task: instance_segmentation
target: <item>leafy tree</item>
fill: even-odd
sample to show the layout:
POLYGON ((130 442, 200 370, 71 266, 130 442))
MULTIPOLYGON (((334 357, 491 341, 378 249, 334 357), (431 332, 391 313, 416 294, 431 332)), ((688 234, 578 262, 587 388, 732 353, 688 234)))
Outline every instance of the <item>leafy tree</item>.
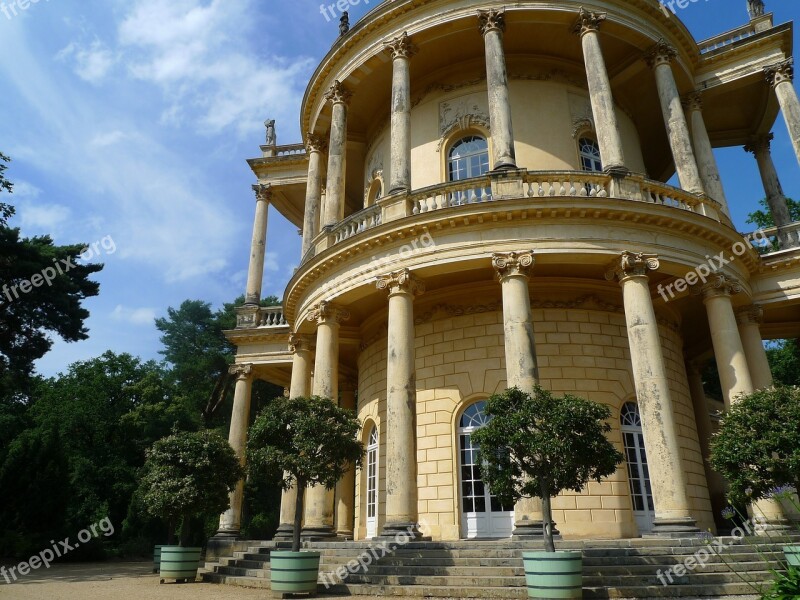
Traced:
POLYGON ((322 485, 331 490, 352 465, 360 468, 364 453, 363 444, 356 438, 361 426, 353 411, 340 408, 329 399, 314 396, 289 399, 281 397, 274 400, 259 414, 250 431, 248 443, 248 463, 251 474, 256 477, 280 480, 284 490, 295 486, 298 491, 295 509, 293 540, 293 551, 299 551, 305 491, 308 486, 322 485))
MULTIPOLYGON (((757 226, 762 229, 770 228, 776 226, 766 198, 759 201, 759 205, 763 208, 749 214, 746 222, 757 226)), ((786 198, 787 205, 789 210, 789 214, 792 221, 800 221, 800 202, 794 200, 790 198, 786 198)))
POLYGON ((774 489, 784 486, 800 487, 800 387, 780 386, 772 389, 760 390, 739 399, 722 417, 719 431, 713 436, 711 444, 711 464, 729 483, 729 497, 733 503, 747 503, 770 496, 774 489))
POLYGON ((624 457, 605 437, 612 429, 606 421, 611 417, 611 410, 606 406, 568 395, 558 398, 537 385, 531 395, 515 387, 490 397, 486 405, 486 413, 491 419, 487 425, 472 434, 472 440, 479 448, 479 461, 482 476, 494 494, 505 504, 511 504, 522 498, 536 497, 542 499, 546 551, 554 552, 551 499, 566 489, 579 492, 591 481, 599 481, 615 472, 624 457))
POLYGON ((796 339, 790 339, 788 340, 780 340, 771 344, 767 349, 767 354, 773 377, 776 383, 784 385, 800 385, 800 340, 796 339))
MULTIPOLYGON (((4 174, 7 168, 7 164, 3 164, 10 162, 10 158, 0 152, 0 193, 4 190, 8 193, 13 193, 13 184, 7 180, 4 174)), ((4 203, 0 203, 0 226, 5 226, 6 222, 14 213, 14 209, 9 205, 4 203)))
POLYGON ((181 545, 185 546, 189 539, 191 516, 213 514, 217 515, 228 507, 229 495, 244 475, 242 467, 235 453, 226 440, 216 432, 204 430, 197 432, 177 432, 156 442, 148 452, 141 482, 142 500, 151 515, 166 518, 172 523, 182 519, 181 536, 181 545))

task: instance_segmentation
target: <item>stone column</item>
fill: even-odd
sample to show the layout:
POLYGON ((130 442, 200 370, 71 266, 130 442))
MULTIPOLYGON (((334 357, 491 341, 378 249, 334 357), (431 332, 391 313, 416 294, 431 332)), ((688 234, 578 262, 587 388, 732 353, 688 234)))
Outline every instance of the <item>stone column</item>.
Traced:
POLYGON ((581 8, 578 20, 573 29, 574 33, 579 34, 581 39, 591 103, 604 171, 616 176, 626 176, 630 171, 625 165, 622 143, 611 87, 599 39, 599 26, 606 18, 606 13, 593 13, 581 8))
POLYGON ((253 185, 256 196, 256 209, 250 255, 245 301, 247 305, 260 306, 265 257, 269 205, 271 198, 271 186, 262 184, 253 185))
MULTIPOLYGON (((353 467, 347 472, 337 484, 335 493, 336 511, 336 533, 339 538, 346 540, 353 540, 355 497, 355 468, 353 467)), ((343 381, 340 385, 340 408, 356 411, 355 383, 351 381, 343 381)))
POLYGON ((677 435, 676 417, 665 367, 658 325, 652 302, 647 271, 660 268, 657 255, 626 252, 611 265, 606 275, 607 279, 619 278, 622 289, 634 382, 643 425, 643 434, 648 460, 655 509, 654 534, 669 536, 690 536, 699 531, 691 514, 691 503, 688 496, 687 479, 683 466, 680 446, 677 435))
POLYGON ((336 80, 324 97, 332 104, 332 115, 328 159, 326 193, 321 226, 333 226, 344 218, 345 196, 346 153, 347 133, 347 106, 352 94, 345 86, 336 80))
POLYGON ((697 194, 705 194, 696 159, 692 147, 688 124, 682 106, 680 96, 672 70, 671 63, 677 56, 677 51, 664 40, 661 40, 646 53, 645 58, 649 66, 654 69, 662 111, 675 164, 681 186, 684 190, 697 194))
MULTIPOLYGON (((230 367, 230 373, 236 377, 231 423, 229 433, 229 443, 236 453, 242 465, 245 465, 247 434, 249 423, 252 377, 252 364, 237 364, 230 367)), ((221 515, 217 537, 238 537, 240 532, 244 489, 244 480, 240 480, 230 496, 229 509, 221 515)))
POLYGON ((774 136, 770 133, 752 138, 748 144, 744 146, 745 151, 753 153, 757 162, 768 205, 777 231, 776 235, 781 248, 791 248, 795 243, 790 233, 785 232, 785 228, 792 223, 787 203, 778 174, 771 155, 771 142, 774 136))
MULTIPOLYGON (((338 398, 339 324, 350 317, 349 312, 329 302, 322 302, 311 311, 307 320, 317 322, 317 333, 313 385, 313 394, 337 402, 338 398)), ((308 539, 322 539, 334 537, 334 492, 318 485, 310 488, 306 493, 305 521, 302 535, 308 539)))
POLYGON ((326 147, 325 141, 317 135, 311 133, 307 134, 306 148, 309 159, 302 238, 301 258, 305 257, 311 248, 313 240, 319 232, 322 184, 322 154, 326 147))
POLYGON ((793 57, 764 69, 764 72, 768 82, 774 90, 781 108, 798 161, 800 161, 800 100, 793 84, 793 57))
MULTIPOLYGON (((502 288, 506 370, 508 387, 517 387, 524 392, 532 393, 539 380, 539 376, 528 284, 535 259, 531 251, 496 253, 492 255, 492 263, 502 288)), ((526 498, 517 502, 514 507, 515 528, 513 533, 514 539, 543 538, 543 520, 541 500, 534 498, 526 498)), ((554 534, 558 533, 554 523, 554 534)))
POLYGON ((389 298, 388 317, 388 330, 386 424, 387 439, 386 448, 386 518, 380 537, 393 537, 403 531, 410 531, 412 536, 419 537, 418 522, 416 464, 416 404, 414 298, 425 291, 424 283, 416 277, 406 268, 378 278, 376 285, 379 290, 387 290, 389 298))
POLYGON ((727 505, 725 481, 719 473, 712 469, 709 461, 710 455, 710 442, 713 431, 709 407, 704 389, 700 367, 693 362, 687 361, 685 365, 694 412, 697 432, 701 450, 708 489, 715 521, 720 528, 729 526, 722 516, 722 512, 727 505))
POLYGON ((738 308, 735 312, 746 361, 749 367, 752 382, 754 389, 764 389, 772 387, 774 382, 760 330, 760 325, 763 321, 763 308, 758 305, 751 305, 738 308))
POLYGON ((418 51, 405 32, 400 36, 385 44, 386 51, 390 53, 393 63, 392 95, 391 100, 391 137, 389 193, 411 190, 411 133, 410 58, 418 51))
MULTIPOLYGON (((289 338, 289 347, 293 354, 293 361, 289 394, 289 398, 305 397, 310 395, 310 387, 312 360, 312 344, 309 337, 298 334, 291 334, 289 338)), ((290 541, 294 530, 295 506, 297 495, 296 486, 282 492, 280 508, 279 526, 274 538, 275 540, 290 541)))
POLYGON ((719 170, 704 120, 702 110, 702 92, 692 92, 684 98, 683 105, 688 115, 691 126, 692 138, 694 142, 694 148, 704 189, 711 198, 719 202, 724 213, 730 218, 730 214, 726 196, 720 176, 719 170))
POLYGON ((702 295, 707 312, 713 347, 726 407, 730 407, 732 403, 739 395, 752 393, 754 389, 738 328, 732 304, 731 296, 742 291, 741 285, 724 275, 719 274, 711 276, 705 284, 698 284, 693 289, 693 294, 702 295))
POLYGON ((479 28, 484 38, 487 75, 487 85, 492 148, 493 146, 493 170, 516 168, 513 128, 503 41, 503 34, 505 30, 505 17, 504 10, 478 10, 479 28))

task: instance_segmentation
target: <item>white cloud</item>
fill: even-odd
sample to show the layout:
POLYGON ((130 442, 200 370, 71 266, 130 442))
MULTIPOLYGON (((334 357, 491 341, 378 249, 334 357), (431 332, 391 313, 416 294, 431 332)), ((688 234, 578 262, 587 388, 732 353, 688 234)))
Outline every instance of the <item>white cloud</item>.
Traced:
POLYGON ((13 194, 15 199, 33 199, 37 198, 42 194, 42 190, 33 184, 23 180, 14 180, 13 194))
POLYGON ((70 217, 71 212, 68 207, 56 204, 37 204, 25 203, 17 206, 20 226, 24 234, 37 234, 41 233, 54 234, 58 234, 62 232, 66 223, 70 217))
POLYGON ((121 305, 117 305, 110 315, 113 320, 125 322, 135 325, 152 325, 157 315, 157 311, 152 308, 131 308, 121 305))
POLYGON ((114 145, 124 140, 128 137, 123 131, 115 130, 96 134, 90 141, 89 144, 94 147, 98 148, 102 148, 114 145))
POLYGON ((94 84, 101 82, 115 63, 115 59, 111 50, 99 39, 95 39, 86 47, 77 42, 72 42, 57 54, 57 58, 64 61, 71 60, 73 64, 73 70, 80 78, 94 84))

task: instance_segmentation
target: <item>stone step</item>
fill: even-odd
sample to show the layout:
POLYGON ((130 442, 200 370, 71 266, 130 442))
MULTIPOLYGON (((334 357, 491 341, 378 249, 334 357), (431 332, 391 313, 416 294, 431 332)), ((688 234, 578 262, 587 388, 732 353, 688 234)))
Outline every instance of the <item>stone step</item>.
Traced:
MULTIPOLYGON (((715 573, 697 572, 681 577, 672 576, 673 583, 666 586, 671 588, 698 585, 710 585, 743 583, 742 576, 747 582, 754 581, 759 582, 769 580, 773 574, 762 566, 760 570, 738 575, 734 573, 715 573)), ((647 576, 633 575, 611 576, 584 576, 583 585, 587 587, 633 587, 664 586, 662 581, 658 579, 657 574, 647 576)), ((665 574, 664 581, 669 582, 665 574)))

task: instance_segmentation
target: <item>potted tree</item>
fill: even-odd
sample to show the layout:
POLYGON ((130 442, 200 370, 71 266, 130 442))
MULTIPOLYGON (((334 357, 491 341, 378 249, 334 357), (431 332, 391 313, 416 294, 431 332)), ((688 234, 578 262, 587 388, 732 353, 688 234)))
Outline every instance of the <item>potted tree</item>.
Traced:
MULTIPOLYGON (((785 500, 796 504, 796 493, 800 484, 800 388, 793 386, 780 386, 760 390, 737 399, 730 409, 722 416, 719 430, 712 438, 710 463, 729 483, 729 498, 732 503, 742 505, 764 499, 785 500)), ((785 546, 784 551, 789 565, 800 566, 800 546, 785 546)))
POLYGON ((537 385, 530 394, 514 387, 487 399, 486 412, 491 421, 472 435, 472 440, 478 446, 482 476, 492 491, 504 504, 534 497, 542 500, 545 552, 523 552, 529 597, 535 598, 582 598, 582 556, 580 551, 556 553, 553 536, 551 499, 565 490, 581 491, 591 481, 599 481, 615 472, 624 457, 608 440, 606 434, 612 429, 606 421, 612 416, 609 407, 573 396, 556 397, 537 385))
POLYGON ((235 453, 226 440, 214 431, 205 430, 197 432, 174 432, 169 436, 159 440, 148 450, 140 485, 146 509, 151 515, 166 518, 170 525, 170 538, 176 525, 180 521, 180 546, 162 546, 160 550, 160 572, 162 579, 173 579, 184 582, 194 580, 199 566, 201 547, 189 547, 191 518, 195 516, 220 513, 228 507, 229 495, 243 475, 243 469, 235 453))
POLYGON ((363 444, 356 438, 361 424, 352 411, 337 407, 329 398, 313 397, 276 398, 258 415, 251 429, 248 444, 248 467, 253 476, 269 476, 280 480, 284 490, 295 486, 297 490, 291 551, 274 551, 270 553, 271 573, 271 588, 274 593, 316 593, 320 556, 320 552, 300 552, 305 489, 320 484, 331 490, 352 465, 361 466, 364 450, 363 444))

